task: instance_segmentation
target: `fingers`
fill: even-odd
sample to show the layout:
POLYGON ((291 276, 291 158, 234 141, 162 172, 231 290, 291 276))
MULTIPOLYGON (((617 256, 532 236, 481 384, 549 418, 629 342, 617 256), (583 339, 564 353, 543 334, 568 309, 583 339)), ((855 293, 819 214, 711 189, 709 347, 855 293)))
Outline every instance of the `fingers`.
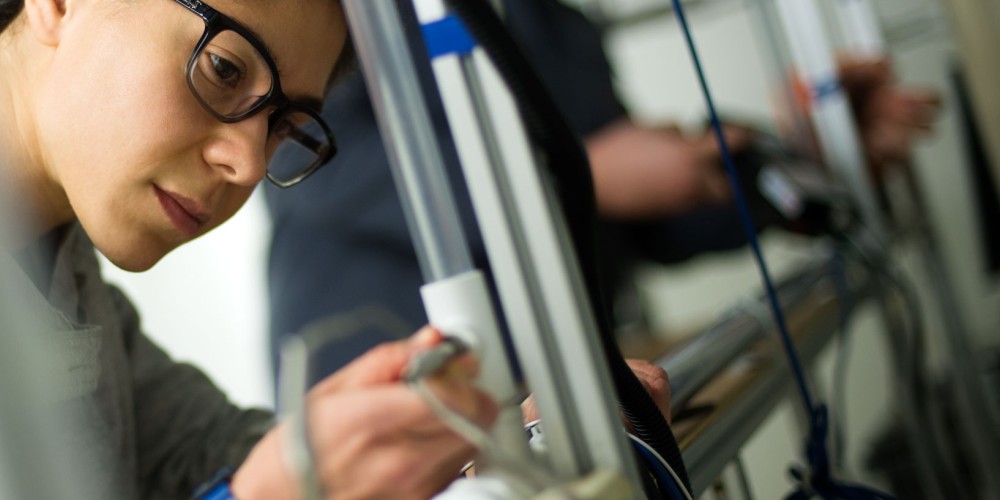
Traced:
MULTIPOLYGON (((742 126, 731 124, 723 124, 723 134, 725 137, 727 146, 731 154, 736 154, 748 148, 752 142, 754 133, 752 129, 742 126)), ((716 166, 721 162, 722 156, 717 137, 713 129, 709 128, 703 135, 695 140, 695 145, 698 151, 699 157, 704 161, 712 164, 716 166)))
MULTIPOLYGON (((630 368, 642 384, 644 388, 651 397, 669 424, 671 420, 670 411, 670 388, 668 375, 662 368, 646 361, 634 359, 625 360, 630 368)), ((530 422, 539 418, 536 402, 533 395, 527 398, 521 405, 522 415, 525 422, 530 422)))
MULTIPOLYGON (((325 491, 339 498, 428 498, 447 485, 458 475, 460 467, 473 457, 476 449, 435 413, 421 394, 406 385, 402 379, 403 370, 418 352, 434 347, 444 341, 441 333, 428 327, 406 340, 380 345, 337 372, 310 391, 307 407, 310 444, 325 491)), ((481 428, 489 428, 500 410, 490 396, 473 385, 480 366, 472 355, 459 355, 424 379, 427 388, 442 405, 481 428)), ((271 449, 264 455, 272 456, 281 450, 271 449)))
POLYGON ((676 123, 670 123, 651 127, 651 129, 664 134, 675 137, 683 137, 684 133, 680 126, 676 123))
POLYGON ((668 423, 671 421, 670 408, 670 390, 669 379, 666 371, 661 368, 646 361, 633 359, 628 359, 627 363, 653 400, 668 423))
POLYGON ((738 153, 746 149, 751 145, 755 133, 753 129, 744 126, 729 124, 723 124, 723 131, 729 148, 732 153, 738 153))
POLYGON ((311 392, 321 394, 342 390, 395 382, 399 381, 403 370, 416 352, 434 346, 443 340, 441 333, 430 327, 425 327, 409 338, 395 342, 382 344, 372 349, 317 385, 311 392))
POLYGON ((886 163, 907 159, 910 153, 912 143, 917 136, 931 131, 940 105, 940 97, 936 92, 923 89, 906 89, 888 86, 868 94, 861 117, 861 130, 867 153, 877 174, 886 163))
POLYGON ((839 55, 838 60, 838 71, 842 84, 849 90, 886 84, 891 82, 893 72, 891 63, 888 59, 881 57, 862 57, 854 55, 839 55))
POLYGON ((355 455, 338 457, 337 461, 321 462, 318 467, 319 475, 325 486, 324 490, 331 499, 354 498, 378 498, 425 499, 430 498, 444 489, 458 476, 463 465, 474 458, 476 449, 456 436, 451 435, 438 438, 433 441, 413 440, 409 446, 403 446, 398 442, 368 443, 364 450, 356 450, 355 455))
MULTIPOLYGON (((318 471, 327 491, 339 498, 427 498, 446 486, 458 475, 461 466, 473 458, 476 449, 439 419, 416 392, 401 384, 388 384, 337 393, 318 402, 311 413, 312 444, 318 471)), ((459 388, 447 386, 447 393, 439 396, 452 408, 479 425, 488 425, 495 417, 495 406, 486 394, 478 391, 468 383, 459 388)))
POLYGON ((536 401, 533 395, 529 395, 521 404, 522 418, 525 423, 529 423, 539 419, 540 418, 536 401))
POLYGON ((918 133, 930 132, 940 106, 940 95, 932 90, 901 87, 894 82, 893 70, 890 61, 884 58, 865 58, 850 54, 838 56, 838 69, 842 83, 848 94, 855 110, 866 149, 866 153, 877 175, 886 163, 906 159, 909 155, 912 142, 918 133))
POLYGON ((453 366, 427 379, 427 386, 445 406, 461 415, 481 428, 487 428, 493 424, 499 413, 499 407, 487 394, 476 387, 472 382, 476 372, 469 372, 457 367, 453 366))
POLYGON ((898 94, 905 112, 905 122, 911 126, 922 131, 930 131, 936 119, 941 107, 941 98, 939 93, 935 91, 927 89, 914 89, 899 89, 898 94))

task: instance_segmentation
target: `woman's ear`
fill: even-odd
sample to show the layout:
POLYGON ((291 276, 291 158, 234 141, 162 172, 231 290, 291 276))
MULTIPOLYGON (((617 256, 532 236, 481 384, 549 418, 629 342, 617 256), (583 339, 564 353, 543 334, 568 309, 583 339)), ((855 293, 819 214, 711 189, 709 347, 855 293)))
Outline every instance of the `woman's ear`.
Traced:
POLYGON ((39 43, 48 46, 55 46, 59 44, 64 24, 67 19, 67 5, 75 0, 25 0, 25 11, 30 29, 39 43))

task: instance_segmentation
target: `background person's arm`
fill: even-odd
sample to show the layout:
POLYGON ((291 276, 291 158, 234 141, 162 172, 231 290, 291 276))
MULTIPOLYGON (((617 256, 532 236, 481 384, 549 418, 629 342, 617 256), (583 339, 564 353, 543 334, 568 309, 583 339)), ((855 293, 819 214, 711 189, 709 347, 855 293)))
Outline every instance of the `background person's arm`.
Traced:
MULTIPOLYGON (((675 216, 701 206, 720 204, 730 201, 732 194, 721 161, 721 155, 714 134, 705 134, 695 138, 686 137, 677 130, 668 128, 658 129, 642 127, 626 119, 620 119, 586 138, 586 146, 590 159, 599 211, 603 217, 614 219, 648 219, 675 216)), ((749 145, 752 134, 747 128, 727 126, 725 130, 731 150, 735 153, 749 145)))

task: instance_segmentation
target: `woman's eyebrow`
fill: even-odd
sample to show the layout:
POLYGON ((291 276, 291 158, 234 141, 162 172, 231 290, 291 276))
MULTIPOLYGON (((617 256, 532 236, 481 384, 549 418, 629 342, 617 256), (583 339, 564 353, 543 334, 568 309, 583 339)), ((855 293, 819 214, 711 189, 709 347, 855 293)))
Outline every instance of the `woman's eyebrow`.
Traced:
POLYGON ((283 72, 282 70, 283 66, 275 51, 267 42, 264 38, 251 27, 241 22, 236 21, 239 25, 251 35, 263 48, 267 57, 269 57, 274 64, 278 74, 279 78, 283 72))

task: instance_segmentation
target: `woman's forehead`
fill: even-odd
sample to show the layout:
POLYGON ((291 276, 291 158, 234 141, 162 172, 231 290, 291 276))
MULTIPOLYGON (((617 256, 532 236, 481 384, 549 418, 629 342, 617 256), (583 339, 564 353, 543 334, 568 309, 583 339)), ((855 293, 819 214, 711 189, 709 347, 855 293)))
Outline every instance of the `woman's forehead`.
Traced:
POLYGON ((338 0, 214 0, 205 3, 242 24, 258 36, 278 63, 281 71, 282 85, 289 91, 311 92, 316 96, 322 95, 326 81, 333 69, 337 56, 346 38, 346 27, 338 0))

